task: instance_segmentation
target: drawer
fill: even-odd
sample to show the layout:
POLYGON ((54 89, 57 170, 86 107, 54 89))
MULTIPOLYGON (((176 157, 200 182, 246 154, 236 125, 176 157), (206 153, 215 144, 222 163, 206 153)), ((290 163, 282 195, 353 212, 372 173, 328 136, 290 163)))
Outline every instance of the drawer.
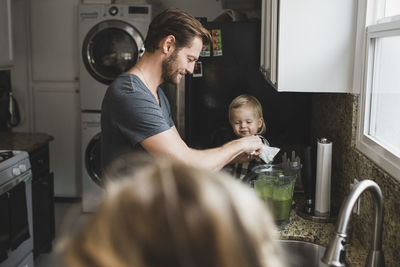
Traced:
POLYGON ((34 151, 30 154, 30 159, 33 176, 35 176, 43 172, 49 172, 49 147, 50 146, 46 145, 34 151))

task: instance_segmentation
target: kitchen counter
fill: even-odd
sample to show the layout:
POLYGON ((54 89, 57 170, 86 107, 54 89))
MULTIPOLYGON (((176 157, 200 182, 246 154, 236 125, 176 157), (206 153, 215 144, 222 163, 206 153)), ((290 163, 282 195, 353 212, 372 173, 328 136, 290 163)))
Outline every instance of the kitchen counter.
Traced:
POLYGON ((48 143, 54 139, 52 136, 42 133, 30 133, 8 132, 0 132, 0 150, 19 150, 26 151, 30 153, 44 144, 48 143))
MULTIPOLYGON (((282 239, 286 239, 303 241, 318 244, 326 247, 334 233, 335 229, 335 223, 319 223, 304 219, 298 215, 293 208, 290 215, 289 223, 279 227, 280 237, 282 239)), ((353 267, 364 266, 367 255, 367 250, 362 246, 358 240, 350 240, 350 244, 346 248, 346 259, 349 265, 353 267)))

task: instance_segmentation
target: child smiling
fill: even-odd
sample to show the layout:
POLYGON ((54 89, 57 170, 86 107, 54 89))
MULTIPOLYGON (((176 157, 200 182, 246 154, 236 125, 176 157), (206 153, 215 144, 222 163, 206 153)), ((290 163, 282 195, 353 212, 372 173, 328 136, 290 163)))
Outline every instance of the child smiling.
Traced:
MULTIPOLYGON (((263 118, 262 107, 259 101, 254 96, 243 94, 234 99, 229 106, 229 121, 235 135, 239 138, 259 134, 257 135, 262 135, 265 133, 266 129, 265 123, 263 118)), ((235 177, 241 179, 256 165, 261 163, 256 159, 249 161, 242 158, 247 155, 241 155, 235 159, 234 163, 228 165, 225 169, 235 177)))

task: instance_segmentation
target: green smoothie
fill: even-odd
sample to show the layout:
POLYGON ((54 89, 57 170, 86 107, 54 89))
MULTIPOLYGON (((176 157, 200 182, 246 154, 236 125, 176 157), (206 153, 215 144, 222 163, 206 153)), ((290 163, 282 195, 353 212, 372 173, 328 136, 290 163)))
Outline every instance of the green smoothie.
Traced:
POLYGON ((254 183, 254 188, 259 196, 269 207, 274 217, 275 221, 279 224, 288 219, 292 205, 292 200, 293 192, 295 181, 295 177, 287 177, 280 173, 278 173, 273 176, 268 175, 261 175, 254 183))
POLYGON ((264 177, 259 179, 254 182, 254 187, 256 191, 260 198, 264 200, 265 202, 272 198, 273 194, 273 183, 264 177))
POLYGON ((283 221, 287 219, 288 219, 291 210, 292 204, 292 198, 285 200, 272 200, 271 207, 272 205, 272 210, 275 220, 279 222, 279 221, 283 221))

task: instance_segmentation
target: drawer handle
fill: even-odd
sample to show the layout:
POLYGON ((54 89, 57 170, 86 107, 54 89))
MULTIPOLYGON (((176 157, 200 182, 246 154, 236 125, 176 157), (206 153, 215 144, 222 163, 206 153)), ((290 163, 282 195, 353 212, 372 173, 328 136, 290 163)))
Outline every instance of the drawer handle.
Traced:
POLYGON ((39 159, 38 162, 38 164, 43 164, 44 162, 44 160, 43 159, 39 159))

